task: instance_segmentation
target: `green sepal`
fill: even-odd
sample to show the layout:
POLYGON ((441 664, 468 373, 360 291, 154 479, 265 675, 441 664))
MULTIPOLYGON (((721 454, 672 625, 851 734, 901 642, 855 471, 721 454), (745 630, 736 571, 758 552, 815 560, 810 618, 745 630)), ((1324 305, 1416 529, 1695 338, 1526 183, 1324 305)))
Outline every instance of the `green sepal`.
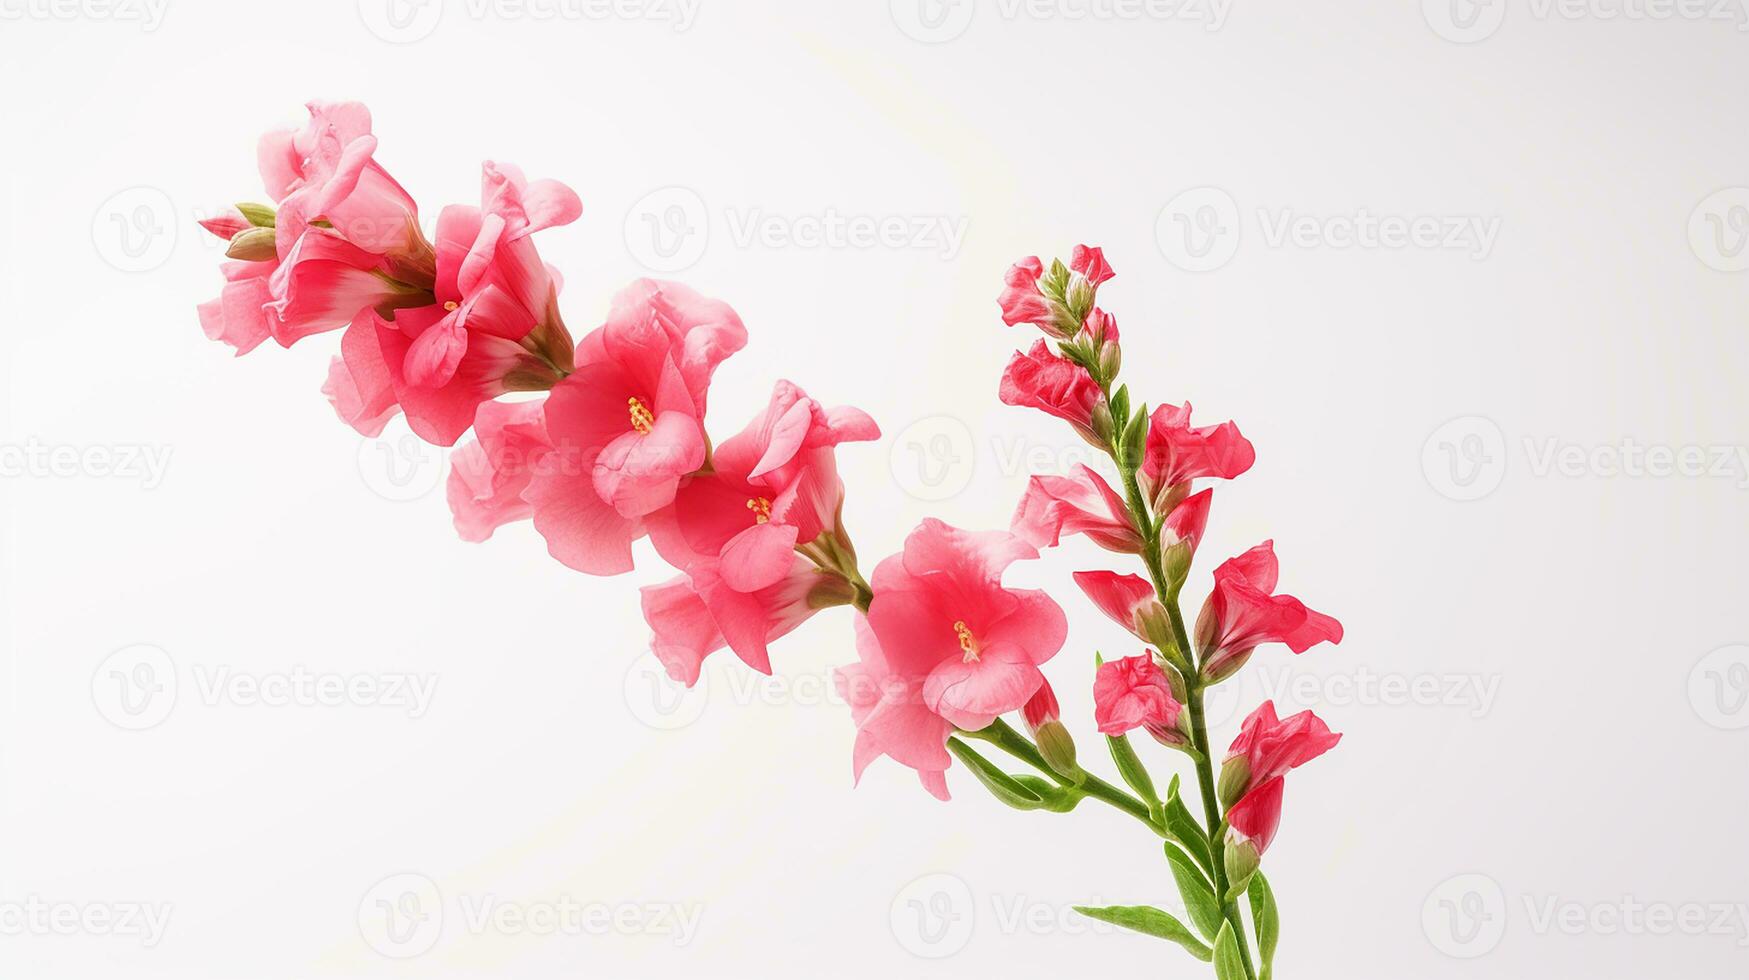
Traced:
POLYGON ((1128 906, 1094 907, 1074 906, 1074 910, 1090 918, 1176 943, 1201 961, 1209 962, 1214 954, 1211 948, 1198 939, 1191 929, 1167 912, 1148 906, 1128 906))
POLYGON ((1040 803, 1036 808, 1055 813, 1067 813, 1072 811, 1084 797, 1083 793, 1053 784, 1042 777, 1029 774, 1016 774, 1011 777, 1024 788, 1039 797, 1040 803))
POLYGON ((1124 464, 1134 469, 1140 466, 1144 456, 1146 439, 1149 429, 1149 419, 1145 402, 1129 421, 1123 435, 1124 464))

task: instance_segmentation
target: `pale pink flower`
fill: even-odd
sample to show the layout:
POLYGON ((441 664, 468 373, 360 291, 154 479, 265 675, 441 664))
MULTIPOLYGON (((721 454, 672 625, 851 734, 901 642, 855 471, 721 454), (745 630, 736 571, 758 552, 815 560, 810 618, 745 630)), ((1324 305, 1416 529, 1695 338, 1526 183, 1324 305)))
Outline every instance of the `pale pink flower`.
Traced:
POLYGON ((824 572, 800 556, 794 556, 786 573, 777 582, 751 593, 726 587, 712 564, 698 565, 689 572, 659 585, 641 589, 643 612, 653 632, 652 650, 672 678, 690 687, 697 681, 705 656, 727 646, 749 666, 765 674, 771 673, 768 644, 796 628, 821 609, 849 603, 853 593, 844 578, 824 572))
POLYGON ((1085 465, 1078 464, 1069 476, 1036 475, 1030 478, 1024 495, 1011 520, 1012 531, 1034 546, 1041 548, 1059 545, 1063 535, 1082 533, 1102 548, 1121 553, 1140 553, 1142 540, 1131 519, 1125 501, 1099 475, 1085 465))
POLYGON ((538 467, 545 465, 553 447, 545 435, 542 401, 493 402, 480 405, 473 426, 477 438, 453 453, 446 494, 458 533, 466 541, 485 541, 498 526, 533 516, 533 507, 523 496, 538 467))

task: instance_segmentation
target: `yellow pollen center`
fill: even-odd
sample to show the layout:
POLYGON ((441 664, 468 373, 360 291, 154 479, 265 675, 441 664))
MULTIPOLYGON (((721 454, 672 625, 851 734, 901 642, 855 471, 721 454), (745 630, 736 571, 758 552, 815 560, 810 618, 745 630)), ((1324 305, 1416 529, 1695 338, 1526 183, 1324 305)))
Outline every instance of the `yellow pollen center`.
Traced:
POLYGON ((753 512, 756 524, 765 524, 770 520, 771 510, 771 501, 763 497, 756 497, 746 500, 746 507, 753 512))
POLYGON ((628 398, 628 404, 630 423, 633 429, 641 435, 648 435, 653 427, 654 415, 636 396, 628 398))
POLYGON ((953 627, 964 655, 963 662, 971 663, 978 660, 978 643, 972 632, 963 621, 955 621, 953 627))
POLYGON ((453 312, 460 306, 457 302, 452 300, 444 302, 443 307, 445 311, 453 312))

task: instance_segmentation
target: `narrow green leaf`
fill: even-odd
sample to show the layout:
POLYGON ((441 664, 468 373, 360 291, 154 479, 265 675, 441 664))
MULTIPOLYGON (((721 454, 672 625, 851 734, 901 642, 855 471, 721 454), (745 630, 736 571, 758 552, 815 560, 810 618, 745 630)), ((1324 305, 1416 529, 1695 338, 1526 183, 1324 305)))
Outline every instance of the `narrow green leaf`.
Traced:
POLYGON ((1217 980, 1247 980, 1243 957, 1240 951, 1237 938, 1230 924, 1223 922, 1216 939, 1213 951, 1213 960, 1217 980))
POLYGON ((1131 467, 1139 467, 1142 462, 1146 438, 1149 428, 1149 421, 1144 403, 1128 423, 1123 435, 1123 452, 1125 464, 1131 467))
POLYGON ((1075 911, 1094 919, 1176 943, 1201 961, 1209 962, 1213 956, 1211 948, 1200 941, 1190 929, 1170 914, 1150 906, 1116 906, 1099 908, 1075 906, 1075 911))
POLYGON ((1165 812, 1167 831, 1182 844, 1204 873, 1212 880, 1214 871, 1205 834, 1201 826, 1191 814, 1180 796, 1173 794, 1166 803, 1165 812))
POLYGON ((1269 980, 1272 973, 1272 963, 1279 937, 1279 918, 1273 893, 1263 874, 1259 872, 1253 875, 1249 887, 1249 898, 1259 950, 1260 971, 1258 980, 1269 980))
POLYGON ((1159 810, 1160 800, 1150 775, 1134 750, 1127 735, 1107 736, 1111 755, 1123 779, 1149 806, 1151 811, 1159 810))
POLYGON ((1192 859, 1175 843, 1166 841, 1164 848, 1182 899, 1191 920, 1206 938, 1215 939, 1221 927, 1223 918, 1221 909, 1215 898, 1212 886, 1192 859))
POLYGON ((1038 809, 1043 806, 1043 799, 984 758, 958 738, 948 738, 948 748, 999 801, 1017 809, 1027 810, 1038 809))

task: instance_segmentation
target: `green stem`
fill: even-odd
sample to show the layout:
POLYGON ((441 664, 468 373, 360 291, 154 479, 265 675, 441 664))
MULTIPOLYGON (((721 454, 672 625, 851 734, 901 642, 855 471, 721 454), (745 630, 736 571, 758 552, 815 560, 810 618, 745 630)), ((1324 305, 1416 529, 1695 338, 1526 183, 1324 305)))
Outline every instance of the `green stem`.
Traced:
POLYGON ((1049 766, 1032 742, 1017 731, 1003 719, 998 718, 991 726, 979 731, 965 733, 991 743, 1032 766, 1065 788, 1105 802, 1141 820, 1158 836, 1166 836, 1164 829, 1155 822, 1147 804, 1115 786, 1090 773, 1086 773, 1082 782, 1076 783, 1057 773, 1049 766))

